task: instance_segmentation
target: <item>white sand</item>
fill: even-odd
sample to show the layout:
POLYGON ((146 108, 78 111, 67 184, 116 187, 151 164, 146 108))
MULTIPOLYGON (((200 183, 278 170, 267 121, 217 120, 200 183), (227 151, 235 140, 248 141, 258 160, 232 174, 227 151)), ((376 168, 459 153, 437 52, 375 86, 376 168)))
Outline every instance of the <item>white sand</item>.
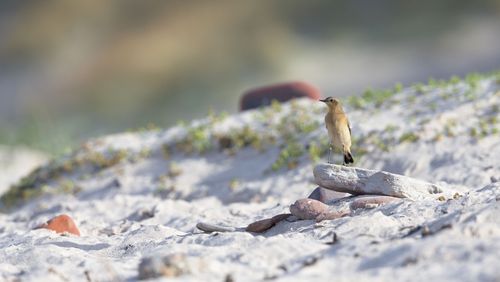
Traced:
MULTIPOLYGON (((75 195, 59 193, 44 196, 5 214, 0 214, 0 280, 45 281, 132 281, 137 279, 139 261, 144 257, 177 253, 187 254, 191 267, 191 273, 177 278, 184 281, 221 281, 229 275, 237 281, 270 279, 300 281, 497 281, 500 277, 500 183, 490 183, 500 177, 500 135, 496 133, 477 139, 470 136, 469 131, 480 119, 499 114, 490 112, 491 106, 500 104, 499 86, 492 80, 484 80, 478 88, 476 100, 469 100, 464 96, 469 86, 462 84, 455 87, 458 93, 445 100, 439 95, 449 90, 434 90, 411 101, 412 89, 407 89, 391 99, 401 102, 390 106, 386 104, 381 109, 355 110, 346 106, 355 137, 367 136, 371 132, 376 136, 399 139, 402 133, 412 131, 420 135, 420 139, 413 143, 405 142, 392 146, 390 153, 377 149, 375 145, 365 145, 367 152, 363 157, 355 156, 357 166, 403 174, 462 191, 463 197, 441 201, 433 198, 392 204, 369 210, 357 210, 355 216, 317 223, 310 221, 282 222, 262 235, 255 235, 242 231, 206 234, 194 228, 198 222, 203 221, 237 227, 244 227, 254 221, 288 211, 289 205, 297 199, 306 197, 316 187, 313 183, 312 165, 305 154, 296 169, 267 172, 280 151, 275 146, 262 153, 247 147, 232 157, 214 150, 201 156, 173 153, 169 160, 163 159, 160 146, 182 136, 185 130, 179 127, 165 131, 133 133, 106 137, 88 144, 94 150, 105 150, 110 147, 137 151, 147 148, 152 154, 133 163, 125 162, 95 173, 78 171, 64 175, 83 190, 75 195), (58 235, 47 230, 31 228, 62 212, 74 218, 82 233, 81 237, 58 235), (163 184, 157 177, 167 174, 173 159, 182 172, 176 179, 167 179, 163 184), (454 120, 453 130, 456 137, 444 136, 438 141, 432 141, 437 132, 443 132, 450 119, 454 120), (386 129, 388 124, 401 127, 390 133, 386 129), (166 192, 160 190, 175 185, 174 191, 166 192), (334 232, 339 240, 331 245, 334 232), (144 212, 155 216, 142 219, 144 212), (431 102, 435 104, 436 110, 429 109, 431 102), (236 178, 239 184, 229 188, 236 178)), ((222 132, 247 124, 258 129, 265 128, 252 111, 217 122, 214 130, 222 132)), ((298 105, 314 112, 314 119, 321 123, 324 112, 319 102, 300 101, 298 105)), ((303 136, 304 141, 327 135, 321 125, 317 130, 303 136)), ((271 123, 281 115, 290 115, 291 105, 286 105, 281 113, 271 119, 271 123)))

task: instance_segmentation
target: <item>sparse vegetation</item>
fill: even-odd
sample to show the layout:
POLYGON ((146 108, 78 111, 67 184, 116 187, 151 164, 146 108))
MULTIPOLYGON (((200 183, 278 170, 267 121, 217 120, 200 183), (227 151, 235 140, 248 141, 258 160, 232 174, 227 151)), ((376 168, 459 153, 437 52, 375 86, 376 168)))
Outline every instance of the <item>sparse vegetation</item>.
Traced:
POLYGON ((176 162, 170 162, 168 166, 168 177, 173 178, 175 178, 181 175, 183 171, 182 170, 176 162))
POLYGON ((424 86, 422 83, 417 83, 412 86, 413 90, 414 88, 415 93, 421 95, 419 94, 423 94, 425 93, 424 86))
POLYGON ((329 145, 327 138, 323 139, 319 142, 313 141, 309 144, 308 148, 309 158, 311 162, 316 163, 320 161, 321 157, 325 155, 328 152, 330 144, 329 145))
POLYGON ((448 137, 453 137, 457 134, 455 133, 456 121, 453 119, 451 119, 447 121, 444 128, 444 134, 448 137))
POLYGON ((42 195, 44 190, 53 192, 54 191, 64 192, 70 190, 76 193, 79 190, 71 186, 69 182, 61 182, 59 186, 62 189, 47 189, 53 181, 57 181, 65 174, 69 174, 73 173, 78 169, 83 174, 87 172, 96 173, 105 169, 109 168, 129 159, 132 155, 127 150, 121 150, 109 149, 104 152, 98 151, 92 151, 86 149, 78 154, 75 153, 67 157, 52 161, 47 165, 37 169, 25 177, 18 183, 12 186, 5 194, 0 197, 0 201, 8 208, 16 204, 20 201, 27 201, 33 197, 42 195), (37 187, 46 187, 46 189, 40 189, 37 187))
POLYGON ((235 191, 239 187, 240 183, 237 178, 232 178, 229 183, 229 188, 231 191, 235 191))
POLYGON ((401 92, 403 89, 403 85, 400 83, 396 83, 394 87, 394 92, 397 93, 401 92))
POLYGON ((284 148, 282 148, 276 161, 272 164, 271 168, 274 172, 286 166, 287 168, 292 169, 298 165, 299 159, 305 152, 304 147, 300 142, 292 141, 284 145, 284 148))
POLYGON ((407 132, 400 136, 399 141, 401 143, 407 142, 412 143, 413 143, 419 140, 419 136, 412 132, 407 132))

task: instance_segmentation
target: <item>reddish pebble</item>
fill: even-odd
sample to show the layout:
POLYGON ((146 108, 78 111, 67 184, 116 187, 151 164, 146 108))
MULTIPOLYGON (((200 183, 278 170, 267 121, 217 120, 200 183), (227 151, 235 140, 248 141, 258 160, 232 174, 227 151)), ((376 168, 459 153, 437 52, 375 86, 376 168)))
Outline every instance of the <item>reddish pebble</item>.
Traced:
POLYGON ((280 214, 270 218, 264 219, 250 224, 244 229, 248 232, 261 233, 266 231, 271 228, 279 222, 291 216, 291 214, 280 214))
POLYGON ((329 206, 317 200, 311 199, 300 199, 290 206, 290 212, 294 215, 300 219, 306 220, 310 220, 315 219, 320 215, 328 212, 329 206))
POLYGON ((70 233, 80 237, 80 233, 75 223, 71 217, 67 215, 63 214, 50 219, 47 223, 42 224, 39 228, 44 228, 55 231, 55 232, 59 234, 64 233, 70 233))

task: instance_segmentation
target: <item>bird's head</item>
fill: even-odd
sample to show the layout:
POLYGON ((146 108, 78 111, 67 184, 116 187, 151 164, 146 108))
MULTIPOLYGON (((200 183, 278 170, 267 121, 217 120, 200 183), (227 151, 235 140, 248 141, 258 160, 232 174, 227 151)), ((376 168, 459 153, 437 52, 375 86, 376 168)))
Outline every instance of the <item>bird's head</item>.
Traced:
POLYGON ((322 100, 319 101, 326 103, 325 104, 330 108, 334 108, 338 105, 340 104, 339 100, 332 97, 328 97, 322 100))

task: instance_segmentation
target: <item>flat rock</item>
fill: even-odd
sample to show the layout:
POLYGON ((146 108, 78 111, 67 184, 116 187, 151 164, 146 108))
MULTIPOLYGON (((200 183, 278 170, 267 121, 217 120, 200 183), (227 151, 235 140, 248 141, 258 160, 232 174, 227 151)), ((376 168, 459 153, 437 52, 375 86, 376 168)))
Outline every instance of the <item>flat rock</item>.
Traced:
POLYGON ((307 197, 310 199, 314 199, 319 201, 323 203, 328 203, 334 200, 339 199, 345 197, 349 195, 348 193, 344 193, 319 187, 318 187, 307 197))
POLYGON ((64 233, 69 233, 78 236, 80 236, 80 232, 75 223, 71 217, 65 214, 62 214, 51 219, 45 223, 38 227, 39 228, 43 228, 48 229, 54 231, 59 234, 64 233))
POLYGON ((442 187, 437 185, 416 179, 383 171, 377 171, 354 167, 349 167, 331 164, 319 164, 314 169, 314 176, 316 184, 324 188, 333 190, 339 192, 344 192, 356 195, 368 194, 373 195, 383 195, 401 198, 408 198, 413 200, 427 198, 431 197, 435 194, 444 192, 442 187))
POLYGON ((248 225, 245 230, 248 232, 260 233, 264 232, 268 230, 281 221, 286 219, 291 216, 293 215, 288 213, 287 213, 285 214, 280 214, 273 217, 257 221, 248 225))

